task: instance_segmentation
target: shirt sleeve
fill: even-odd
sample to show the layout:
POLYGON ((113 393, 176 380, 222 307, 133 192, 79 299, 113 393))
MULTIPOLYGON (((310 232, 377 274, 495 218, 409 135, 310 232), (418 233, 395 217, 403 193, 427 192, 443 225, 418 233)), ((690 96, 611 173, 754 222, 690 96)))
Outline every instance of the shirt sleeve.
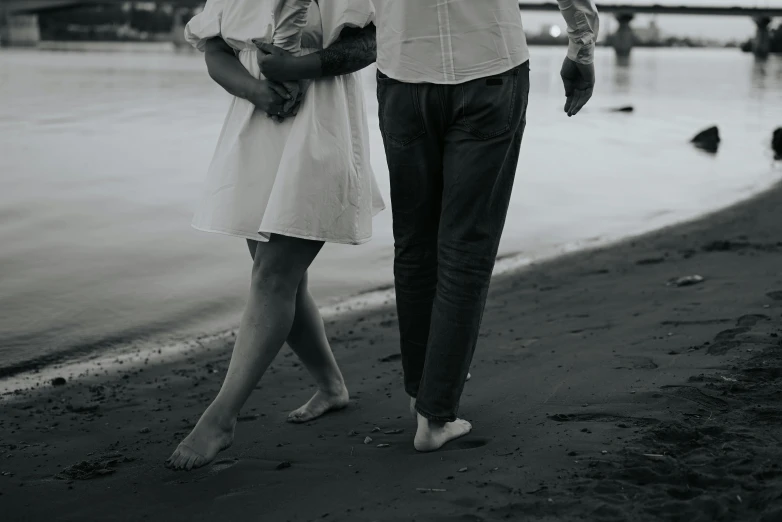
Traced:
POLYGON ((567 57, 578 63, 587 64, 593 63, 595 46, 599 31, 599 17, 597 9, 592 0, 558 0, 560 10, 567 24, 569 43, 567 57))
POLYGON ((375 16, 375 12, 373 4, 371 0, 327 0, 319 2, 322 20, 324 41, 323 44, 324 48, 328 47, 338 39, 343 29, 347 27, 363 28, 374 22, 375 16))
POLYGON ((202 12, 193 17, 185 27, 184 33, 186 41, 200 51, 204 51, 207 40, 221 35, 221 24, 224 0, 208 0, 202 12))

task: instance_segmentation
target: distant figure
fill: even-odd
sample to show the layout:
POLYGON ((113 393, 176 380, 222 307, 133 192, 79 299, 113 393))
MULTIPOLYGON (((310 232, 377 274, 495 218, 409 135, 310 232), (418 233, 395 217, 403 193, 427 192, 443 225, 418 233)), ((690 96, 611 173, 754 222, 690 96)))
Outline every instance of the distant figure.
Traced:
POLYGON ((167 461, 169 467, 188 470, 205 465, 233 442, 237 414, 286 340, 312 375, 319 389, 310 401, 288 417, 292 422, 305 422, 348 404, 349 394, 326 337, 323 321, 307 286, 307 270, 325 242, 359 244, 370 240, 373 215, 384 208, 369 161, 368 127, 360 78, 354 73, 376 60, 375 36, 370 0, 326 0, 319 4, 310 0, 208 0, 202 13, 192 19, 184 31, 188 42, 204 52, 210 76, 234 96, 209 170, 203 197, 193 223, 194 228, 246 239, 253 259, 250 293, 224 383, 196 425, 167 461), (298 76, 284 85, 266 80, 260 70, 264 64, 298 76), (265 54, 256 49, 256 40, 277 45, 285 54, 265 54), (301 80, 327 77, 313 82, 302 102, 301 95, 309 83, 301 80))
MULTIPOLYGON (((432 451, 472 430, 469 422, 457 418, 457 410, 478 337, 487 294, 510 199, 525 123, 529 89, 529 56, 517 0, 374 0, 376 11, 379 120, 389 167, 395 243, 395 283, 405 387, 418 425, 413 446, 420 451, 432 451)), ((559 5, 568 26, 570 44, 561 71, 566 99, 564 110, 568 116, 576 115, 592 96, 595 79, 593 56, 599 26, 598 13, 592 0, 559 0, 559 5)))

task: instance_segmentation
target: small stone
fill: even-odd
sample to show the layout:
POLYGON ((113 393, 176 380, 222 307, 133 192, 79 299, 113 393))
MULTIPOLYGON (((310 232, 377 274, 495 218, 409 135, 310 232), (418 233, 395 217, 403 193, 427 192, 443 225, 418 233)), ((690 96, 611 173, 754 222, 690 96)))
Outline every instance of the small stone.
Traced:
POLYGON ((772 135, 772 149, 775 153, 775 159, 782 159, 782 127, 775 129, 772 135))
POLYGON ((139 433, 145 434, 150 432, 151 431, 149 427, 144 427, 139 430, 139 433))
POLYGON ((61 386, 66 384, 66 380, 62 377, 57 377, 53 379, 52 378, 51 384, 54 386, 61 386))
POLYGON ((694 146, 708 152, 714 153, 718 150, 721 140, 719 130, 715 125, 697 134, 691 141, 694 146))
POLYGON ((468 471, 468 468, 467 467, 463 467, 458 470, 458 472, 462 473, 468 471))
POLYGON ((291 463, 288 461, 283 461, 276 466, 276 470, 280 470, 284 469, 289 468, 291 467, 291 463))
POLYGON ((608 453, 608 451, 607 450, 603 450, 600 452, 604 455, 608 453))
POLYGON ((705 279, 701 276, 696 274, 694 275, 685 276, 669 280, 667 284, 679 287, 688 286, 694 285, 703 282, 705 279))
POLYGON ((390 444, 384 443, 382 443, 377 445, 378 448, 383 448, 390 447, 390 444))
POLYGON ((368 444, 372 442, 373 439, 371 437, 367 436, 364 440, 363 442, 364 444, 368 444))

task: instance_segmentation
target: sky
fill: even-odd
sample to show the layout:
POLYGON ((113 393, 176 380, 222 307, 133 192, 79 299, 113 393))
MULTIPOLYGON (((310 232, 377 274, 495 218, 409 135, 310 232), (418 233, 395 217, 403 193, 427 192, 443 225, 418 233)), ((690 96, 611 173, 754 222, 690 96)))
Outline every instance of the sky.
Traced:
MULTIPOLYGON (((741 40, 755 35, 755 26, 751 19, 744 17, 710 16, 692 16, 658 15, 656 19, 661 30, 665 35, 702 37, 723 40, 741 40)), ((645 5, 676 5, 734 7, 761 7, 782 8, 782 0, 604 0, 596 0, 598 7, 602 4, 645 5)), ((564 20, 556 13, 525 12, 522 13, 526 31, 530 33, 537 33, 542 25, 555 23, 564 29, 564 20)), ((601 16, 601 34, 614 30, 617 26, 612 14, 606 14, 601 16)), ((640 27, 648 25, 651 16, 638 15, 631 25, 640 27)), ((782 17, 774 23, 782 22, 782 17)))

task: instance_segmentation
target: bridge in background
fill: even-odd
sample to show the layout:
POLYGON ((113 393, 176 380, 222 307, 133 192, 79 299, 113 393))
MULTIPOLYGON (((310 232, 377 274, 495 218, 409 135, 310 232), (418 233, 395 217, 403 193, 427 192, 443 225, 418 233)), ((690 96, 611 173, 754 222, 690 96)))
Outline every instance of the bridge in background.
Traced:
MULTIPOLYGON (((618 56, 626 57, 630 55, 636 38, 630 24, 636 14, 653 14, 750 17, 756 23, 757 30, 753 45, 753 51, 756 56, 764 57, 770 53, 770 33, 769 28, 773 17, 782 17, 782 8, 738 7, 671 5, 635 5, 614 3, 608 4, 597 2, 598 10, 602 13, 610 13, 615 16, 619 24, 617 31, 612 36, 612 44, 618 56)), ((518 3, 521 10, 534 11, 560 11, 557 2, 531 2, 523 1, 518 3)))
MULTIPOLYGON (((35 46, 40 40, 40 32, 38 24, 38 13, 51 10, 62 9, 93 5, 106 5, 127 3, 127 0, 0 0, 0 45, 25 46, 35 46)), ((203 6, 206 0, 158 0, 158 3, 170 5, 178 10, 172 30, 172 40, 177 41, 182 39, 181 8, 193 8, 203 6)))
MULTIPOLYGON (((612 13, 620 25, 611 39, 618 56, 629 56, 636 39, 630 24, 636 14, 671 14, 680 15, 749 17, 755 21, 757 28, 753 49, 756 56, 767 56, 770 50, 770 25, 773 17, 782 17, 782 8, 740 7, 732 7, 673 5, 637 5, 597 2, 600 13, 612 13)), ((40 33, 38 28, 37 13, 53 9, 59 9, 89 5, 99 5, 123 3, 127 0, 0 0, 0 44, 13 45, 34 45, 40 40, 40 33)), ((534 11, 559 11, 557 1, 539 2, 522 1, 518 3, 521 10, 534 11)), ((191 8, 203 5, 206 0, 165 0, 164 3, 180 8, 191 8)), ((172 32, 181 31, 181 23, 178 19, 172 32)))

